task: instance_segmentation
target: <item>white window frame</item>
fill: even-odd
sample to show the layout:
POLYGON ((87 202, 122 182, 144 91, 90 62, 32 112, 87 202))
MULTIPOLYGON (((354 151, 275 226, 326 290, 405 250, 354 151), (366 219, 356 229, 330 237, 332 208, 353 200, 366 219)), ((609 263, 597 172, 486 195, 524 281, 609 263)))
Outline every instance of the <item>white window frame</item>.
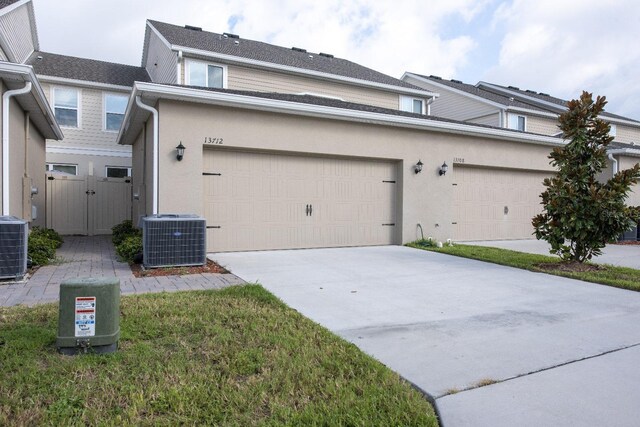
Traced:
POLYGON ((610 131, 609 134, 610 136, 615 138, 617 135, 617 125, 615 124, 609 123, 610 127, 610 131))
POLYGON ((61 128, 74 129, 82 130, 82 89, 70 86, 52 86, 50 94, 51 98, 51 104, 55 119, 55 107, 56 109, 55 100, 55 90, 58 89, 75 90, 77 98, 77 126, 70 126, 60 125, 61 128))
MULTIPOLYGON (((107 110, 106 106, 107 106, 106 102, 107 96, 117 96, 125 98, 128 98, 128 95, 124 93, 110 92, 103 92, 102 100, 103 124, 103 131, 113 133, 118 133, 120 129, 114 130, 107 129, 107 110)), ((123 118, 126 112, 126 105, 125 110, 122 114, 123 118)))
POLYGON ((527 116, 520 114, 509 113, 508 115, 507 122, 507 128, 510 129, 525 132, 527 131, 527 116), (521 130, 516 127, 517 128, 512 128, 511 125, 511 117, 515 117, 517 121, 520 116, 524 119, 524 128, 521 130))
POLYGON ((76 164, 71 164, 58 162, 55 162, 51 163, 46 163, 46 171, 49 172, 54 172, 54 166, 57 165, 68 167, 74 167, 75 169, 75 174, 73 175, 77 176, 78 174, 78 165, 76 164))
POLYGON ((131 167, 123 166, 105 166, 105 177, 108 177, 108 170, 111 169, 127 169, 127 176, 123 178, 130 178, 132 169, 131 167))
POLYGON ((421 103, 421 110, 420 114, 426 115, 426 103, 424 99, 415 97, 401 95, 399 99, 399 110, 411 113, 418 114, 413 111, 413 109, 410 111, 403 110, 403 103, 406 99, 411 101, 412 108, 413 106, 413 102, 416 101, 420 101, 421 103))
MULTIPOLYGON (((202 64, 209 65, 222 68, 222 88, 228 88, 228 69, 227 65, 222 64, 213 62, 190 59, 185 60, 185 74, 184 78, 186 86, 191 86, 190 77, 190 70, 191 64, 202 64)), ((206 78, 208 79, 208 72, 206 78)), ((208 86, 208 81, 206 82, 208 86)))

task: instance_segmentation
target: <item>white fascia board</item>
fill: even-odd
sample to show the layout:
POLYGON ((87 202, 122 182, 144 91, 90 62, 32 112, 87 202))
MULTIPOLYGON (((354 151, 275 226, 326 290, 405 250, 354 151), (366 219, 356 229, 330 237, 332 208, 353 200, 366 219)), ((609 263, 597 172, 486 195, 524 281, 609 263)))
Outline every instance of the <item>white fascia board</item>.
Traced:
POLYGON ((154 97, 160 99, 170 99, 273 112, 360 122, 449 133, 486 137, 541 145, 558 146, 564 145, 564 141, 554 137, 525 133, 504 129, 490 128, 472 124, 444 122, 426 118, 419 118, 323 106, 226 93, 209 91, 197 89, 137 82, 136 81, 117 141, 120 145, 128 143, 123 141, 134 108, 131 101, 136 95, 154 97))
POLYGON ((132 154, 130 150, 124 150, 104 149, 84 147, 80 147, 60 146, 47 144, 46 153, 67 154, 97 156, 117 157, 126 158, 131 158, 132 154))
POLYGON ((116 85, 98 82, 94 82, 90 81, 74 79, 43 75, 38 75, 38 77, 42 82, 49 83, 92 88, 113 90, 114 91, 122 91, 127 92, 131 91, 132 87, 128 86, 116 85))
POLYGON ((435 82, 434 80, 425 78, 421 76, 409 72, 405 72, 401 79, 403 80, 406 76, 411 77, 429 84, 432 84, 442 89, 467 97, 486 104, 493 106, 497 108, 502 109, 506 107, 506 105, 498 103, 476 95, 439 83, 435 82))
POLYGON ((374 82, 327 73, 304 69, 296 67, 288 66, 223 54, 176 45, 171 45, 171 49, 176 52, 181 51, 185 54, 189 54, 225 62, 262 68, 293 74, 312 77, 332 81, 336 81, 353 85, 378 89, 399 93, 430 98, 437 96, 437 94, 430 91, 407 88, 381 83, 374 82))
POLYGON ((613 149, 607 150, 608 155, 609 154, 618 155, 627 155, 633 157, 640 157, 640 149, 634 149, 627 148, 623 149, 613 149))
POLYGON ((46 119, 58 140, 62 140, 64 136, 55 118, 55 115, 49 103, 42 87, 32 67, 27 65, 11 63, 0 61, 0 72, 6 72, 15 75, 21 76, 24 80, 32 83, 32 88, 31 92, 46 119))

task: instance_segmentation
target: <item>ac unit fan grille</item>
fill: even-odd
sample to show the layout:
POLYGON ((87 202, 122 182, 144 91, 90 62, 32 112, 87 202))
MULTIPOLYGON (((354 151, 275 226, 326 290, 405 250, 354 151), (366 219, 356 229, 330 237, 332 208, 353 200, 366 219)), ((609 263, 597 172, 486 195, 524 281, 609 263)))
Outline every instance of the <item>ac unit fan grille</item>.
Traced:
POLYGON ((27 223, 15 217, 6 216, 0 218, 0 279, 13 278, 18 278, 24 276, 27 270, 27 249, 28 227, 27 223))
POLYGON ((179 266, 202 265, 206 264, 206 221, 202 218, 191 216, 174 216, 168 217, 160 215, 143 218, 143 258, 145 266, 150 267, 179 266))

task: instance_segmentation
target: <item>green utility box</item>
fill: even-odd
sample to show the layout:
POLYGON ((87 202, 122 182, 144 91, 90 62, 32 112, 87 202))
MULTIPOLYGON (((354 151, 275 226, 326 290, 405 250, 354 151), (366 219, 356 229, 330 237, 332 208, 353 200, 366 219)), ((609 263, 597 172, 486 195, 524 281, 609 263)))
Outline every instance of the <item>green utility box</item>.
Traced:
POLYGON ((59 352, 66 355, 74 355, 80 353, 111 353, 117 350, 120 331, 119 324, 120 302, 120 283, 118 278, 112 277, 105 278, 77 278, 64 281, 60 286, 60 294, 58 332, 56 344, 59 352))

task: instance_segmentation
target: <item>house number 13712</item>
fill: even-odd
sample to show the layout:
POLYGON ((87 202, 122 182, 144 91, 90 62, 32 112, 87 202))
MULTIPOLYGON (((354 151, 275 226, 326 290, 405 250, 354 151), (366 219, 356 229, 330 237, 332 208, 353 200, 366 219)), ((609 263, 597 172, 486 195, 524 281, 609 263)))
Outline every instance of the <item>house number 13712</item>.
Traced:
POLYGON ((219 145, 223 144, 223 138, 219 138, 205 137, 204 139, 204 143, 207 144, 219 144, 219 145))

